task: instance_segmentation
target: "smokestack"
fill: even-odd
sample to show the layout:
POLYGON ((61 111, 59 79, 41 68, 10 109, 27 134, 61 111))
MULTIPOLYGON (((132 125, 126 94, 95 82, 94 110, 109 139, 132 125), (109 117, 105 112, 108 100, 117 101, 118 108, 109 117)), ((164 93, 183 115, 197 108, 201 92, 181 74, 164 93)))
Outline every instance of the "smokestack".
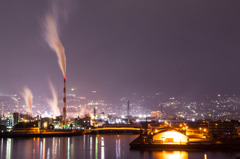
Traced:
POLYGON ((128 122, 129 124, 130 116, 129 117, 130 113, 129 115, 130 107, 130 103, 128 99, 128 101, 127 114, 128 118, 128 122))
POLYGON ((96 118, 96 107, 94 107, 94 121, 96 118))
POLYGON ((58 62, 64 78, 63 98, 63 125, 67 124, 66 123, 66 59, 65 50, 59 38, 58 32, 57 21, 57 15, 55 15, 53 11, 46 14, 45 19, 44 25, 45 27, 45 32, 44 36, 46 41, 51 49, 54 50, 58 58, 58 62))
POLYGON ((64 82, 63 95, 63 125, 66 125, 66 79, 64 76, 64 82))
POLYGON ((163 108, 162 110, 163 106, 161 103, 161 115, 160 120, 162 120, 163 112, 163 108))

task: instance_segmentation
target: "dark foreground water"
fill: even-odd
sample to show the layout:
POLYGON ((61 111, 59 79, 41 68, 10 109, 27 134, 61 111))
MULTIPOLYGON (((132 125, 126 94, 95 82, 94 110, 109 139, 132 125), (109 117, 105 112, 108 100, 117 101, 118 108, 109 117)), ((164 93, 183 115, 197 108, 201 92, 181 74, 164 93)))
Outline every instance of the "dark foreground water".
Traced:
POLYGON ((22 138, 10 139, 12 138, 4 139, 0 139, 0 159, 11 159, 9 158, 18 159, 71 159, 95 159, 99 158, 104 159, 139 159, 143 158, 149 159, 153 158, 155 159, 159 158, 164 159, 235 159, 240 156, 240 153, 236 152, 197 152, 175 151, 145 151, 129 150, 129 143, 138 136, 135 135, 83 135, 85 136, 71 137, 64 137, 42 138, 22 138))

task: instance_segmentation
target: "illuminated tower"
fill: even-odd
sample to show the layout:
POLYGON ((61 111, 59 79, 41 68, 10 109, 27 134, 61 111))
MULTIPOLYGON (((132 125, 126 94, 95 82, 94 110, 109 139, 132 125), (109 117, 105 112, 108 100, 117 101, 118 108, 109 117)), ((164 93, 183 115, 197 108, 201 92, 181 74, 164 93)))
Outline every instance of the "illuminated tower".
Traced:
POLYGON ((130 118, 130 111, 129 113, 130 109, 130 103, 128 99, 127 113, 128 122, 129 124, 130 118))

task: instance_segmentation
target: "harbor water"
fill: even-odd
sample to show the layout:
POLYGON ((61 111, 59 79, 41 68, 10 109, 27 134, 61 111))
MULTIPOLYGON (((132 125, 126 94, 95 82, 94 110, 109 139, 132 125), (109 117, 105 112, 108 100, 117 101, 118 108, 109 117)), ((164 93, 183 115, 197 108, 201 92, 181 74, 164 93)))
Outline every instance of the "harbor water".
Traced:
POLYGON ((84 136, 64 137, 58 137, 36 138, 0 138, 0 158, 3 159, 69 159, 75 159, 73 158, 82 159, 155 159, 159 158, 164 159, 235 159, 240 157, 240 153, 239 152, 205 151, 188 151, 190 152, 182 151, 151 151, 130 150, 129 143, 137 137, 137 135, 82 135, 84 136))

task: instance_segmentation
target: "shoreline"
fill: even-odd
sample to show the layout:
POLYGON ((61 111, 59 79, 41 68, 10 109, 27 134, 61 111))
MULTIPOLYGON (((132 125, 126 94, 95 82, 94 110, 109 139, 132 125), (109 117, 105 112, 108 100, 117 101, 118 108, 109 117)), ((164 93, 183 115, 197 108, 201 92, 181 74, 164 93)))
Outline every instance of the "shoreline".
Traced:
POLYGON ((4 133, 0 134, 0 138, 18 138, 22 137, 26 138, 39 137, 65 137, 70 136, 68 137, 73 136, 80 136, 84 134, 84 131, 71 132, 69 131, 52 131, 50 132, 44 132, 36 133, 32 133, 24 132, 26 133, 16 132, 4 133))

